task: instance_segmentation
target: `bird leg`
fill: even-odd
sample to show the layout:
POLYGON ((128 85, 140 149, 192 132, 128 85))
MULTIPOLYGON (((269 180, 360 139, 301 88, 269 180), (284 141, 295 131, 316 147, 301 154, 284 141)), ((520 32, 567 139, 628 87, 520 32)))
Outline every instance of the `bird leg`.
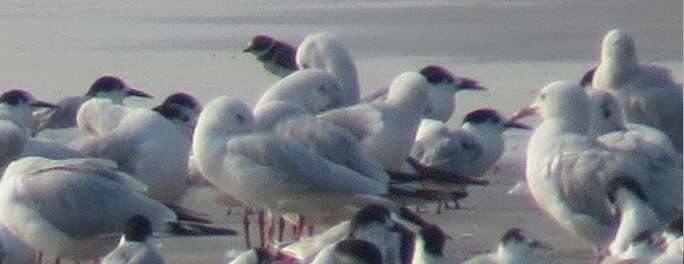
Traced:
POLYGON ((283 240, 284 231, 285 227, 285 219, 280 215, 278 215, 278 242, 282 242, 283 240))
POLYGON ((260 245, 261 248, 264 248, 266 244, 266 236, 265 232, 266 226, 265 228, 266 222, 264 218, 265 218, 265 210, 261 209, 257 214, 258 218, 259 231, 260 245))
POLYGON ((251 213, 251 208, 249 207, 244 207, 243 212, 243 222, 245 241, 245 245, 247 249, 251 248, 250 238, 249 227, 249 216, 251 213))

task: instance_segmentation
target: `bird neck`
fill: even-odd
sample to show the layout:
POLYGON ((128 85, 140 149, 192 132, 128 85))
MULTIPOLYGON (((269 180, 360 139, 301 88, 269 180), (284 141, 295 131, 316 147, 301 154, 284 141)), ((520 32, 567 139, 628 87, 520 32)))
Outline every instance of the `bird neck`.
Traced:
POLYGON ((19 127, 23 130, 30 136, 33 129, 35 125, 33 120, 32 111, 31 107, 25 107, 21 106, 17 107, 9 107, 5 105, 0 105, 0 119, 9 121, 13 123, 19 127))
POLYGON ((605 89, 618 90, 622 88, 625 82, 635 70, 637 63, 635 59, 614 56, 602 59, 601 63, 597 69, 595 74, 594 87, 605 89))
POLYGON ((433 87, 431 86, 428 90, 429 99, 432 104, 432 111, 427 117, 445 122, 450 118, 455 108, 454 95, 456 94, 451 90, 446 87, 433 87))
POLYGON ((223 163, 223 159, 227 151, 225 144, 228 137, 225 133, 221 133, 206 126, 198 126, 195 130, 193 136, 192 148, 193 154, 202 174, 209 178, 210 176, 220 172, 220 168, 223 163), (215 171, 217 168, 219 171, 215 171))

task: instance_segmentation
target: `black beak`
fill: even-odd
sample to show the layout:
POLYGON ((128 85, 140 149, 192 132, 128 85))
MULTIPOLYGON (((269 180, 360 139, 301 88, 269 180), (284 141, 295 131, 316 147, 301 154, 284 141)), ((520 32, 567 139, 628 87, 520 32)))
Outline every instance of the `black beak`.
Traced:
POLYGON ((127 88, 126 93, 128 96, 132 96, 148 98, 153 98, 152 96, 140 90, 129 88, 127 88))
POLYGON ((30 101, 30 105, 34 107, 51 108, 58 108, 58 106, 54 104, 38 100, 36 100, 31 102, 30 101))

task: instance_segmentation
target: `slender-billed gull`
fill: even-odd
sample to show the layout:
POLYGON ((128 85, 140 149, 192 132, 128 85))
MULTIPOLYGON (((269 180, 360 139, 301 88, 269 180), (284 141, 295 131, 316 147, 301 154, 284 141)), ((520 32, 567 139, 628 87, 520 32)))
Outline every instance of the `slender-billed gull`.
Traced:
POLYGON ((638 63, 635 42, 630 35, 619 29, 613 29, 604 36, 601 49, 600 62, 594 73, 592 85, 594 89, 607 89, 613 91, 625 109, 625 116, 628 121, 648 125, 660 129, 670 137, 676 148, 681 152, 682 148, 682 84, 674 81, 668 69, 658 66, 638 63))
POLYGON ((326 32, 308 35, 298 47, 296 54, 296 60, 297 64, 300 69, 319 69, 324 70, 336 77, 344 91, 345 96, 342 101, 342 105, 347 106, 358 103, 360 99, 359 82, 357 74, 356 67, 352 58, 343 45, 334 34, 326 32))
POLYGON ((615 150, 595 140, 587 134, 590 121, 590 109, 588 96, 583 87, 567 82, 553 82, 543 88, 532 105, 518 113, 513 119, 536 113, 540 114, 544 121, 535 130, 528 145, 526 174, 530 190, 538 205, 548 213, 566 229, 592 243, 600 253, 614 237, 617 227, 615 220, 616 214, 608 201, 606 191, 610 182, 617 177, 631 177, 642 187, 649 204, 661 222, 668 222, 681 214, 681 195, 682 169, 675 166, 659 166, 643 156, 645 153, 615 150))
POLYGON ((158 252, 151 238, 152 234, 152 224, 148 219, 140 215, 135 215, 127 221, 123 228, 123 235, 117 248, 105 256, 102 261, 102 264, 161 264, 165 263, 164 259, 158 252))
POLYGON ((296 49, 292 46, 282 41, 277 40, 272 37, 264 35, 258 35, 253 37, 246 47, 243 51, 253 54, 266 70, 275 75, 283 78, 298 69, 295 58, 296 49))
POLYGON ((264 104, 274 101, 284 101, 302 107, 311 113, 315 114, 342 106, 344 101, 346 91, 344 91, 334 76, 322 70, 309 69, 295 72, 280 80, 272 86, 262 95, 254 107, 256 112, 264 104))
POLYGON ((12 163, 7 168, 0 183, 0 220, 20 239, 44 255, 77 260, 100 258, 116 247, 117 239, 122 233, 124 224, 135 215, 145 216, 152 224, 152 231, 188 235, 225 234, 236 234, 232 230, 221 228, 210 228, 187 222, 177 222, 182 214, 178 214, 162 204, 145 196, 137 191, 145 189, 145 185, 116 170, 116 165, 105 160, 87 159, 52 160, 40 157, 26 157, 12 163))
POLYGON ((35 121, 33 115, 34 112, 42 108, 50 109, 54 109, 56 106, 50 103, 36 99, 32 94, 24 90, 18 89, 14 89, 3 92, 0 96, 0 119, 13 122, 27 133, 27 135, 33 135, 35 131, 35 121))

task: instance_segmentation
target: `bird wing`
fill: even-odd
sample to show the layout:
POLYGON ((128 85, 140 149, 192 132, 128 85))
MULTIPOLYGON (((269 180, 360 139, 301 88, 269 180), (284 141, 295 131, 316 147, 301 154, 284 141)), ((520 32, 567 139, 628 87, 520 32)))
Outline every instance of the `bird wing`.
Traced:
POLYGON ((318 117, 323 120, 330 122, 340 127, 347 129, 362 143, 367 138, 380 132, 383 126, 382 113, 375 107, 369 104, 359 104, 353 106, 339 109, 335 109, 319 114, 318 117))
POLYGON ((72 237, 89 237, 120 233, 125 222, 133 215, 140 214, 149 217, 154 224, 164 220, 172 220, 176 217, 169 209, 133 190, 128 183, 131 181, 104 164, 101 160, 83 159, 82 160, 54 161, 48 162, 29 171, 17 183, 17 196, 26 207, 30 207, 46 222, 72 237))
POLYGON ((91 135, 96 136, 105 134, 115 129, 126 115, 130 112, 129 108, 121 105, 113 104, 109 99, 103 99, 93 98, 82 104, 77 113, 76 118, 78 127, 83 131, 91 135))

